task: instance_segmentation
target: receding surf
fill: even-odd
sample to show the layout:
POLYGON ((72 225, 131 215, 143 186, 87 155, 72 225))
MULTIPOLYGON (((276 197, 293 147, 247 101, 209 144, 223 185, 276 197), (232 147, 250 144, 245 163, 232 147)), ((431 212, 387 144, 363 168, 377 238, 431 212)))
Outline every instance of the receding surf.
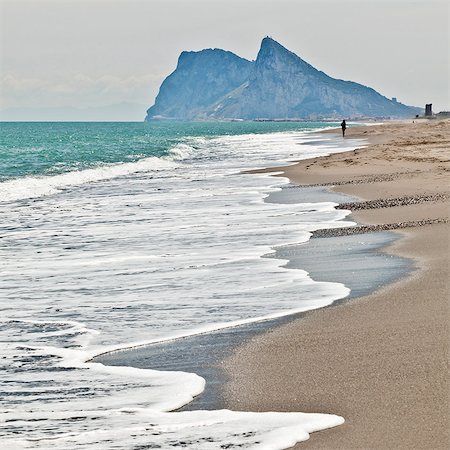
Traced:
MULTIPOLYGON (((314 282, 305 271, 284 268, 285 261, 261 257, 277 246, 307 241, 312 230, 349 225, 348 211, 336 210, 333 202, 281 204, 263 202, 264 197, 288 182, 285 178, 240 174, 243 169, 267 166, 348 149, 338 147, 332 139, 311 142, 308 132, 325 124, 242 124, 179 124, 176 131, 173 124, 116 124, 112 132, 108 124, 93 125, 95 133, 77 124, 59 124, 94 152, 75 162, 72 154, 61 154, 56 144, 46 141, 45 123, 28 129, 49 154, 50 163, 39 172, 21 171, 11 162, 11 173, 0 182, 1 219, 3 230, 0 264, 2 293, 9 303, 4 303, 0 331, 4 369, 0 377, 9 394, 2 400, 2 440, 8 447, 47 448, 103 448, 148 445, 163 448, 184 443, 191 448, 208 449, 227 445, 242 448, 283 449, 308 438, 309 433, 341 424, 344 418, 331 414, 233 412, 228 410, 172 412, 203 391, 205 380, 193 373, 106 366, 88 360, 102 352, 193 334, 322 307, 348 294, 348 289, 340 283, 314 282)), ((24 136, 23 146, 31 145, 32 138, 24 136)))

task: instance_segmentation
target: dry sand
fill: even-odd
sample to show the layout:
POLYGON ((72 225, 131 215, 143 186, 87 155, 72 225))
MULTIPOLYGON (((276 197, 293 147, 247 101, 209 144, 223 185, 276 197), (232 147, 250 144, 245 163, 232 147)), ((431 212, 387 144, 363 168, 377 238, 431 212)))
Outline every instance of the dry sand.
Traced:
MULTIPOLYGON (((299 444, 294 448, 350 449, 450 449, 448 352, 449 332, 449 224, 443 223, 399 230, 404 237, 386 251, 415 259, 417 268, 413 274, 368 296, 327 308, 310 312, 304 317, 246 341, 223 365, 231 379, 224 387, 226 406, 235 410, 324 412, 342 415, 346 420, 345 424, 336 428, 312 434, 308 441, 299 444)), ((286 168, 286 173, 292 181, 302 184, 338 183, 337 190, 371 200, 428 194, 447 193, 450 150, 450 122, 429 122, 349 128, 347 137, 368 137, 372 145, 365 149, 304 161, 286 168)), ((360 223, 381 224, 429 218, 449 218, 449 200, 443 200, 419 203, 413 205, 362 210, 353 215, 360 223)))

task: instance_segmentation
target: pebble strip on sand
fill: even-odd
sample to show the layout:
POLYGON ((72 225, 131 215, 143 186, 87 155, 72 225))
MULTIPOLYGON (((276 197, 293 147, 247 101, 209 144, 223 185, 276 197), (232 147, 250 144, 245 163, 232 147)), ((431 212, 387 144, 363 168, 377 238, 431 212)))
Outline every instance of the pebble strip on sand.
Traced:
POLYGON ((397 198, 391 198, 357 202, 340 203, 336 208, 336 209, 361 210, 374 209, 410 205, 414 205, 426 202, 435 202, 448 200, 449 196, 449 193, 439 193, 431 195, 423 195, 405 196, 397 198))
POLYGON ((372 232, 385 231, 406 228, 416 227, 441 223, 449 223, 449 218, 437 218, 435 219, 428 219, 416 221, 400 222, 387 224, 371 225, 363 225, 359 226, 325 229, 317 230, 313 232, 311 237, 313 238, 334 237, 368 233, 372 232))
POLYGON ((422 172, 414 171, 407 171, 405 172, 398 172, 389 174, 377 175, 364 175, 348 180, 344 180, 332 182, 326 182, 314 184, 304 184, 292 185, 283 187, 283 189, 290 188, 295 188, 299 189, 307 187, 321 187, 349 185, 359 184, 374 183, 380 182, 393 181, 403 176, 410 177, 422 172))

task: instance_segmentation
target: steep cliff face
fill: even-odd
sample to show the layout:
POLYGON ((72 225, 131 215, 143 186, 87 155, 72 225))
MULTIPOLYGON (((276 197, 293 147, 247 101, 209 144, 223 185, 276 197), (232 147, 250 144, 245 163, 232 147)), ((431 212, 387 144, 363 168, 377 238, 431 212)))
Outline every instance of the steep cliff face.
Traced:
POLYGON ((147 120, 162 118, 193 119, 219 98, 236 88, 247 80, 253 63, 230 52, 218 49, 207 49, 197 52, 182 52, 178 60, 176 70, 166 78, 162 84, 154 105, 147 112, 147 120))
POLYGON ((316 69, 269 37, 263 39, 257 58, 254 63, 244 60, 230 53, 217 50, 207 50, 186 55, 195 55, 188 64, 179 64, 176 70, 164 82, 154 105, 149 111, 148 118, 157 115, 187 119, 227 119, 236 118, 247 119, 264 118, 268 119, 338 117, 411 116, 421 110, 390 100, 368 87, 349 81, 337 80, 316 69))

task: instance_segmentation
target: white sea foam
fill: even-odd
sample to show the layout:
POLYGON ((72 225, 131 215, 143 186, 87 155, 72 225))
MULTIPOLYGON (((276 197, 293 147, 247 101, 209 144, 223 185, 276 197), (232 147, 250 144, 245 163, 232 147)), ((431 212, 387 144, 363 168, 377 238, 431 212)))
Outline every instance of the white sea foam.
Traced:
MULTIPOLYGON (((284 449, 309 438, 310 433, 339 425, 345 421, 340 416, 326 414, 284 413, 266 412, 262 413, 236 412, 227 410, 184 412, 170 414, 134 408, 134 409, 111 410, 106 413, 93 413, 89 411, 85 413, 87 418, 98 420, 100 418, 108 421, 110 425, 108 430, 100 429, 74 434, 67 433, 55 441, 51 439, 41 439, 33 441, 34 446, 41 448, 61 448, 61 446, 72 448, 110 448, 113 442, 115 448, 131 448, 130 436, 142 438, 144 448, 150 442, 151 448, 189 448, 203 450, 226 448, 240 448, 268 450, 284 449), (123 428, 123 421, 131 422, 129 428, 123 428)), ((6 440, 5 444, 18 449, 21 443, 24 447, 30 445, 30 441, 20 440, 6 440)))
POLYGON ((141 172, 155 171, 169 168, 173 166, 169 159, 150 157, 134 162, 100 166, 95 168, 69 172, 57 175, 49 176, 31 176, 11 180, 0 183, 0 202, 5 202, 29 198, 33 198, 55 194, 66 188, 109 179, 141 172))
POLYGON ((199 449, 213 449, 227 443, 242 448, 282 449, 308 438, 308 433, 343 423, 343 419, 335 415, 291 413, 248 413, 224 411, 167 412, 184 405, 203 390, 204 380, 196 374, 110 366, 86 361, 99 353, 187 336, 321 307, 349 294, 342 284, 314 282, 305 271, 284 268, 285 261, 261 257, 277 246, 308 241, 312 230, 353 224, 343 221, 349 211, 334 210, 335 203, 268 204, 261 200, 288 181, 266 175, 238 175, 242 169, 313 156, 337 150, 330 139, 325 146, 301 145, 310 138, 301 133, 195 138, 164 161, 145 160, 49 177, 16 198, 60 192, 35 203, 5 204, 0 213, 3 231, 0 252, 0 289, 8 302, 3 302, 0 329, 2 352, 0 379, 8 389, 0 418, 0 435, 7 448, 111 448, 111 441, 118 449, 150 444, 162 448, 176 445, 199 449))

